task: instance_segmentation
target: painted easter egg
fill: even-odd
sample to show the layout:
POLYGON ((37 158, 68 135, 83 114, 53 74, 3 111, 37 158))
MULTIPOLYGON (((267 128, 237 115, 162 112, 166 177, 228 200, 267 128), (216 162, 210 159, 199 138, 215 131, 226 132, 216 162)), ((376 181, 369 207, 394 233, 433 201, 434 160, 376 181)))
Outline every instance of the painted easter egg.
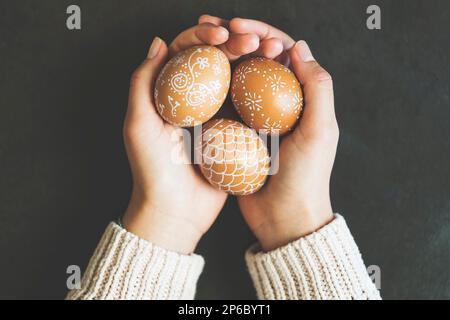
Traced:
POLYGON ((267 148, 264 142, 254 130, 237 121, 225 119, 216 119, 210 121, 203 126, 202 131, 202 135, 197 145, 197 151, 200 156, 200 165, 201 171, 205 178, 215 187, 228 193, 235 195, 245 195, 253 193, 257 191, 264 185, 270 166, 270 161, 267 148))
POLYGON ((212 118, 222 105, 227 95, 229 89, 231 73, 229 61, 223 52, 218 48, 211 46, 196 46, 180 52, 167 62, 159 74, 155 84, 154 96, 156 108, 163 119, 174 125, 184 127, 191 127, 203 123, 212 118))
POLYGON ((255 57, 241 62, 235 69, 233 73, 231 88, 231 98, 237 111, 245 123, 258 131, 263 130, 270 134, 284 134, 293 128, 300 116, 303 104, 303 96, 300 84, 293 72, 283 65, 273 60, 260 57, 255 57))

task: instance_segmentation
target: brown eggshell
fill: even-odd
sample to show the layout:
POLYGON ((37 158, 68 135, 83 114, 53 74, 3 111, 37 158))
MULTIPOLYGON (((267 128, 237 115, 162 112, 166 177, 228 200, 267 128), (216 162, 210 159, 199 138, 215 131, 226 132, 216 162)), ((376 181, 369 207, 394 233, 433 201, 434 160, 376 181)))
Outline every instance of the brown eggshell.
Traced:
POLYGON ((254 130, 249 128, 241 123, 233 120, 223 119, 213 119, 203 126, 202 136, 197 146, 197 150, 201 155, 200 169, 205 178, 215 187, 228 193, 235 195, 245 195, 253 193, 257 191, 264 185, 270 166, 270 161, 267 149, 263 141, 254 130))
POLYGON ((233 73, 231 88, 231 97, 234 105, 239 114, 246 124, 258 131, 265 130, 270 134, 283 134, 292 129, 295 125, 300 116, 303 104, 303 96, 300 84, 293 72, 281 64, 275 61, 266 58, 256 57, 241 62, 236 68, 233 73))
POLYGON ((230 65, 228 60, 224 53, 218 48, 211 46, 196 46, 178 53, 163 68, 156 81, 154 93, 155 103, 158 111, 162 118, 171 124, 183 127, 191 127, 203 123, 212 118, 222 105, 227 95, 230 83, 230 65))

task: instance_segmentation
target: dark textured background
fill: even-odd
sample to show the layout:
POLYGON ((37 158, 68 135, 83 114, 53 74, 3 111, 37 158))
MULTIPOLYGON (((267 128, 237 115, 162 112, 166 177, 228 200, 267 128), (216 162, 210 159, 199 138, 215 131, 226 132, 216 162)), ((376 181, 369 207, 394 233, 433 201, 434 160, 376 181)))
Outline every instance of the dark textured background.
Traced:
MULTIPOLYGON (((121 128, 126 106, 129 76, 134 67, 140 63, 152 38, 158 35, 170 41, 178 32, 195 23, 199 15, 206 12, 226 17, 241 16, 262 19, 279 27, 298 39, 307 39, 315 56, 332 73, 335 83, 337 115, 342 132, 332 182, 333 209, 344 214, 368 265, 375 264, 381 266, 383 298, 450 298, 450 119, 449 82, 450 78, 448 24, 450 3, 445 1, 223 1, 122 1, 112 0, 80 1, 0 1, 0 298, 62 298, 65 294, 66 266, 77 263, 84 268, 107 223, 121 214, 127 204, 131 183, 129 170, 122 142, 121 128), (82 30, 74 32, 66 30, 66 9, 69 4, 79 4, 82 10, 82 30), (368 4, 379 4, 382 10, 382 31, 368 31, 365 25, 368 4)), ((200 244, 198 251, 206 257, 207 264, 198 286, 198 298, 255 298, 254 291, 245 267, 243 256, 246 249, 254 240, 239 213, 235 199, 230 199, 216 223, 200 244)))

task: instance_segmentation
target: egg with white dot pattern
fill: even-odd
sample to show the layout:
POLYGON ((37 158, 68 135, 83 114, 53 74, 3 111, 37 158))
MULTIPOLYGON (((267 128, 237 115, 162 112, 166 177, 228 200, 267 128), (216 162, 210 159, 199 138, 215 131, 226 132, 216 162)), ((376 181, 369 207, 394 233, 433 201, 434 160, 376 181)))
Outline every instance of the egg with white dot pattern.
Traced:
POLYGON ((292 130, 300 116, 303 105, 303 96, 299 81, 291 70, 283 65, 273 60, 260 57, 255 57, 243 61, 234 69, 231 85, 231 98, 237 111, 245 123, 258 131, 263 130, 272 135, 285 133, 292 130))
POLYGON ((231 74, 229 61, 224 53, 215 46, 195 46, 180 52, 167 62, 159 74, 155 84, 154 95, 154 99, 157 110, 163 119, 174 125, 184 127, 191 127, 205 122, 212 118, 222 105, 227 95, 229 89, 231 74))
POLYGON ((264 185, 270 166, 270 161, 267 148, 264 142, 254 130, 237 121, 225 119, 215 119, 210 121, 203 126, 201 138, 197 144, 197 152, 201 155, 200 160, 200 168, 203 175, 213 186, 230 194, 235 195, 245 195, 253 193, 257 191, 264 185))

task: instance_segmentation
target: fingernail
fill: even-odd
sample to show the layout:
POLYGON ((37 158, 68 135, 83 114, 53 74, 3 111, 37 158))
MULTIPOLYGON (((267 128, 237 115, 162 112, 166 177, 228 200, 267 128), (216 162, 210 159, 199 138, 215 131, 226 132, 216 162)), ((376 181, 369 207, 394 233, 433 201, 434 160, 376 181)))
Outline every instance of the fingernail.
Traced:
POLYGON ((229 31, 224 27, 220 26, 219 25, 218 30, 220 30, 220 33, 222 33, 222 36, 227 36, 229 35, 229 31))
POLYGON ((162 41, 159 37, 155 37, 149 49, 147 56, 148 59, 151 59, 155 57, 158 53, 160 49, 162 41))
POLYGON ((307 44, 304 40, 301 40, 297 42, 295 48, 297 53, 302 61, 307 62, 313 61, 315 60, 307 44))

